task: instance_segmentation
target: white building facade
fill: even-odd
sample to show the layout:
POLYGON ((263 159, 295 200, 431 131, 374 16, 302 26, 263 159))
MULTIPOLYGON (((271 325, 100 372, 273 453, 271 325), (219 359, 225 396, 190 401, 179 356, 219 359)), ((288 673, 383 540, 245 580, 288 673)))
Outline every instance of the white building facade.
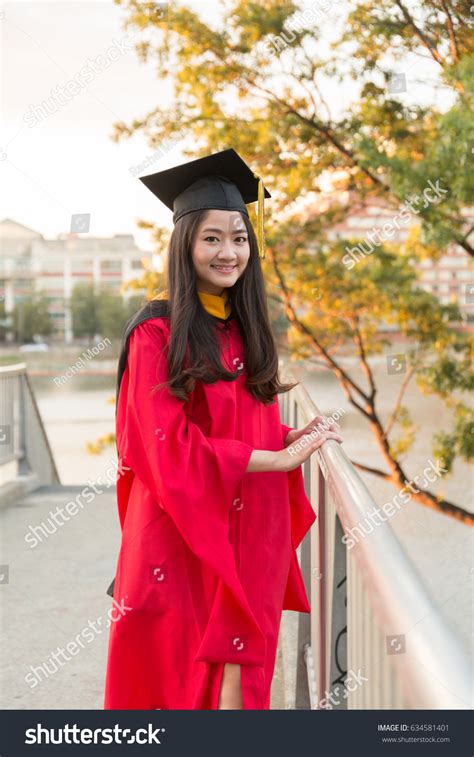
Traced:
POLYGON ((54 339, 71 343, 73 338, 71 314, 69 304, 73 289, 77 283, 87 283, 105 287, 127 299, 140 293, 136 291, 124 291, 124 285, 131 280, 139 278, 143 269, 142 261, 146 254, 137 248, 132 235, 118 234, 108 238, 81 235, 73 233, 62 235, 56 239, 45 239, 41 234, 10 219, 4 219, 0 224, 0 300, 4 300, 6 313, 11 313, 16 304, 36 293, 43 293, 49 299, 49 311, 56 325, 54 339))

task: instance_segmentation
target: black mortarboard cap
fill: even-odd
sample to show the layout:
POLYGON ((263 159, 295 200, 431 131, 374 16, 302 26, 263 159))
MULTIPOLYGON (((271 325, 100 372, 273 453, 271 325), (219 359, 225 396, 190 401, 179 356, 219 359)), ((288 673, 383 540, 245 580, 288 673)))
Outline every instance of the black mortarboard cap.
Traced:
POLYGON ((246 204, 259 200, 257 234, 260 257, 264 257, 263 213, 264 197, 271 198, 262 181, 248 166, 234 149, 228 149, 217 153, 179 165, 175 167, 139 178, 173 213, 174 223, 189 212, 205 209, 219 209, 242 212, 248 215, 246 204))

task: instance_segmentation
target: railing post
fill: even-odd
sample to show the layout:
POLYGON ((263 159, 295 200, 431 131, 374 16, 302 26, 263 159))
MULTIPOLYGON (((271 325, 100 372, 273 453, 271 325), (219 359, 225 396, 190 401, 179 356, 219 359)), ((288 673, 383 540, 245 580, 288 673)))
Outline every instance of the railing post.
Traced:
POLYGON ((346 590, 347 584, 346 561, 346 548, 342 540, 344 533, 337 513, 333 510, 335 522, 331 526, 334 533, 332 551, 331 579, 332 593, 331 602, 332 606, 330 634, 330 667, 328 691, 331 696, 330 701, 332 709, 347 709, 347 690, 344 685, 347 673, 347 599, 346 590))
MULTIPOLYGON (((311 709, 311 702, 308 685, 308 675, 305 657, 305 650, 311 642, 311 618, 309 614, 303 613, 299 613, 297 642, 298 646, 296 680, 295 709, 311 709)), ((310 596, 311 588, 311 535, 309 531, 304 538, 300 546, 300 565, 308 597, 310 596)), ((311 487, 311 470, 310 459, 303 465, 305 490, 308 497, 310 497, 311 487)))
POLYGON ((25 380, 25 374, 21 374, 17 379, 18 385, 18 402, 19 416, 18 420, 19 438, 20 456, 18 462, 18 471, 20 475, 27 475, 30 471, 27 456, 27 402, 25 380))
POLYGON ((315 570, 313 577, 313 584, 315 588, 315 592, 318 596, 316 624, 318 622, 318 631, 313 635, 315 639, 314 654, 316 659, 318 684, 316 708, 319 707, 320 700, 324 697, 327 686, 327 667, 326 663, 327 633, 327 603, 326 599, 327 589, 327 572, 326 567, 327 563, 325 538, 326 526, 326 485, 321 467, 317 464, 318 530, 314 540, 317 554, 313 553, 313 563, 315 570))

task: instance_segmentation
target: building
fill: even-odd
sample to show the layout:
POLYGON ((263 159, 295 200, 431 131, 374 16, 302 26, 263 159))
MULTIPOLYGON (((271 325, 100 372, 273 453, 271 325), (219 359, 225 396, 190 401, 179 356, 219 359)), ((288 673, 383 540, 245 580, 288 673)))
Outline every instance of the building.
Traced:
POLYGON ((121 292, 122 285, 140 275, 144 253, 136 247, 133 236, 128 234, 118 234, 108 238, 73 233, 60 235, 57 239, 45 239, 40 233, 10 219, 4 219, 0 224, 0 299, 4 299, 6 312, 11 312, 17 303, 37 292, 43 293, 49 300, 49 311, 56 324, 56 339, 72 342, 72 329, 71 314, 68 305, 74 286, 79 283, 93 283, 99 286, 106 285, 113 291, 127 299, 138 292, 121 292))
POLYGON ((453 244, 446 253, 436 262, 428 260, 422 261, 418 267, 420 272, 421 286, 426 290, 436 295, 443 304, 453 302, 457 303, 464 317, 467 322, 474 322, 474 274, 471 260, 463 249, 457 245, 453 244))
MULTIPOLYGON (((413 198, 410 199, 415 211, 395 210, 380 198, 376 197, 363 200, 354 193, 346 191, 333 191, 314 196, 300 215, 302 221, 317 213, 325 212, 336 203, 348 208, 347 213, 342 221, 332 226, 327 236, 329 240, 346 239, 352 242, 345 247, 346 253, 340 262, 348 268, 354 267, 360 259, 376 253, 378 241, 394 244, 404 244, 413 226, 419 224, 413 198)), ((456 303, 460 309, 464 322, 474 322, 474 275, 472 258, 458 245, 452 242, 438 260, 427 259, 416 263, 420 287, 436 295, 442 304, 456 303)), ((465 211, 466 224, 474 228, 474 209, 465 211)))

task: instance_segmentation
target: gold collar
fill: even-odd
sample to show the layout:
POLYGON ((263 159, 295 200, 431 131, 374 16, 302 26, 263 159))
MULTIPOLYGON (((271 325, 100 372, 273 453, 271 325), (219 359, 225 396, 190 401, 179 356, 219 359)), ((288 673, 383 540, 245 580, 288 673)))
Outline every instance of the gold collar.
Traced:
MULTIPOLYGON (((231 313, 232 307, 229 298, 228 290, 226 290, 220 295, 214 295, 204 292, 198 291, 198 295, 200 300, 207 312, 216 317, 223 319, 227 319, 231 313)), ((152 299, 167 299, 169 291, 165 290, 152 299)))
POLYGON ((216 317, 223 319, 227 319, 231 312, 231 304, 229 300, 229 296, 226 289, 221 295, 214 295, 204 292, 198 291, 198 295, 207 312, 216 317))

